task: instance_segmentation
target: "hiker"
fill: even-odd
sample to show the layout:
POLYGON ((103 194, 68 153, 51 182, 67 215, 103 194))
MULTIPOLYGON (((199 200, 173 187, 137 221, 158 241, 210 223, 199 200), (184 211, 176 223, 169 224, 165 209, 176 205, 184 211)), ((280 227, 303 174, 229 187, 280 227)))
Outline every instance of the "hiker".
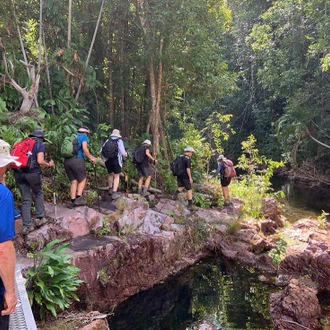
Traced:
POLYGON ((191 170, 191 158, 193 154, 195 151, 193 147, 189 146, 187 146, 184 150, 184 154, 180 156, 180 158, 182 162, 182 166, 184 169, 181 174, 177 176, 177 180, 178 188, 175 192, 172 199, 176 200, 178 196, 179 193, 183 191, 183 189, 187 189, 188 209, 192 209, 193 202, 192 185, 193 182, 191 170))
POLYGON ((143 196, 145 196, 145 197, 149 195, 148 190, 151 180, 151 170, 149 160, 154 164, 156 164, 157 160, 150 154, 151 141, 147 139, 142 144, 136 152, 140 152, 142 153, 141 162, 137 163, 136 166, 138 173, 139 177, 138 186, 138 193, 143 196), (145 179, 144 186, 143 184, 144 178, 145 179))
POLYGON ((229 185, 231 181, 231 177, 226 177, 225 174, 225 162, 228 161, 227 158, 224 157, 224 155, 220 155, 217 160, 218 162, 218 166, 215 173, 213 174, 213 178, 215 178, 219 173, 220 175, 220 180, 223 194, 224 200, 224 206, 226 206, 230 205, 229 196, 229 185))
MULTIPOLYGON (((0 330, 9 330, 9 314, 13 313, 14 310, 17 303, 17 297, 15 291, 15 249, 12 240, 15 235, 15 224, 14 201, 13 196, 9 189, 2 183, 0 183, 0 208, 1 212, 0 223, 0 312, 0 330)), ((19 165, 16 161, 17 157, 10 156, 10 145, 6 142, 0 139, 0 182, 4 180, 5 175, 8 165, 12 163, 19 165)))
POLYGON ((118 129, 113 129, 113 130, 107 141, 106 141, 101 149, 101 153, 104 158, 106 167, 108 172, 108 178, 109 192, 114 200, 119 198, 118 189, 123 162, 123 155, 126 159, 128 157, 128 153, 125 149, 124 144, 122 138, 118 129), (112 156, 108 158, 106 153, 102 151, 104 150, 106 145, 109 146, 108 156, 112 156), (110 150, 111 146, 112 150, 110 150))
POLYGON ((81 126, 78 130, 77 135, 78 149, 77 154, 64 160, 64 168, 67 175, 71 183, 70 188, 70 197, 71 199, 67 207, 72 208, 76 206, 83 206, 87 204, 83 197, 83 192, 86 185, 87 177, 85 162, 84 157, 86 157, 95 165, 97 161, 96 157, 92 156, 88 148, 88 136, 91 132, 87 126, 81 126))
POLYGON ((53 159, 48 162, 45 159, 45 149, 44 140, 45 142, 44 132, 39 128, 37 128, 28 136, 35 141, 31 153, 31 162, 28 168, 13 168, 15 180, 22 197, 22 205, 21 212, 23 224, 22 234, 27 234, 33 230, 34 230, 34 225, 39 227, 47 222, 45 215, 44 195, 42 185, 42 175, 41 166, 46 167, 51 167, 55 165, 53 159), (32 196, 31 191, 34 195, 35 213, 35 220, 33 224, 31 218, 31 214, 32 196))

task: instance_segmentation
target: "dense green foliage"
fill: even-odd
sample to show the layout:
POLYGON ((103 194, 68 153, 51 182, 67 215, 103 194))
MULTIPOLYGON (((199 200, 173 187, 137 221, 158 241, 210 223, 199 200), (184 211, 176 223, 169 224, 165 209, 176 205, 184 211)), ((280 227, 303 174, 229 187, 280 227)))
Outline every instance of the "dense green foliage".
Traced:
POLYGON ((61 243, 65 239, 56 239, 46 245, 41 252, 28 253, 28 257, 33 258, 34 262, 34 266, 26 271, 27 283, 26 281, 27 290, 30 302, 35 312, 39 312, 40 317, 43 318, 47 311, 56 316, 59 309, 63 311, 69 307, 73 300, 79 300, 75 292, 82 281, 77 278, 80 269, 72 265, 69 261, 72 256, 64 253, 70 243, 63 244, 56 247, 57 244, 61 243))

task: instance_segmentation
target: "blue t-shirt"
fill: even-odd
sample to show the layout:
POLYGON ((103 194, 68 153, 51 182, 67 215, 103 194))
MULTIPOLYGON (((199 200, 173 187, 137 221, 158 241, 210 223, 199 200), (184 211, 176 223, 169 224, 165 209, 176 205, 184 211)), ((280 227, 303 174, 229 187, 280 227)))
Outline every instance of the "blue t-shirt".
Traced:
MULTIPOLYGON (((10 240, 15 236, 15 219, 14 202, 13 195, 7 187, 0 183, 0 208, 1 212, 0 223, 0 243, 10 240)), ((4 291, 4 286, 0 277, 0 296, 4 291)))
POLYGON ((83 159, 84 159, 84 153, 82 148, 82 144, 83 142, 87 142, 87 144, 89 140, 88 137, 85 133, 79 133, 78 131, 77 135, 78 133, 78 149, 79 147, 77 157, 83 159))

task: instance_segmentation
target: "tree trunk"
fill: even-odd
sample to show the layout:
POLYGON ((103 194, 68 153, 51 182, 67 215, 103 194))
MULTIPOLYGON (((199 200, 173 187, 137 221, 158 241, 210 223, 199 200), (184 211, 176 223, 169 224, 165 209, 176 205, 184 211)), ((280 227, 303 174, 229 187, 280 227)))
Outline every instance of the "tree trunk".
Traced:
POLYGON ((108 50, 109 52, 108 56, 109 60, 108 66, 109 76, 109 123, 112 129, 113 127, 114 129, 114 93, 113 86, 114 88, 113 75, 113 34, 111 29, 110 28, 109 39, 109 46, 108 50))

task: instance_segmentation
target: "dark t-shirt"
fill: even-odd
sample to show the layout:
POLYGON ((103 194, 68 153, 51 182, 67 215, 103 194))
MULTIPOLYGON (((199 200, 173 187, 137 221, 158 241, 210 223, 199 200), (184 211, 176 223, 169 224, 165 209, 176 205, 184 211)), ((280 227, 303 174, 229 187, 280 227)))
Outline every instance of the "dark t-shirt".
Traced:
POLYGON ((191 160, 189 156, 188 155, 184 155, 182 156, 183 160, 183 164, 185 169, 185 171, 179 176, 184 179, 189 178, 189 177, 186 170, 187 168, 191 168, 191 160))
POLYGON ((139 167, 144 168, 149 166, 149 159, 147 155, 146 156, 146 151, 149 150, 150 152, 150 147, 148 146, 143 146, 145 150, 144 151, 144 157, 143 161, 139 164, 139 167))
POLYGON ((44 143, 40 140, 36 140, 36 141, 33 147, 32 154, 32 166, 30 170, 27 171, 30 173, 42 172, 41 171, 40 166, 37 161, 37 154, 41 152, 43 152, 45 155, 45 148, 44 143))

